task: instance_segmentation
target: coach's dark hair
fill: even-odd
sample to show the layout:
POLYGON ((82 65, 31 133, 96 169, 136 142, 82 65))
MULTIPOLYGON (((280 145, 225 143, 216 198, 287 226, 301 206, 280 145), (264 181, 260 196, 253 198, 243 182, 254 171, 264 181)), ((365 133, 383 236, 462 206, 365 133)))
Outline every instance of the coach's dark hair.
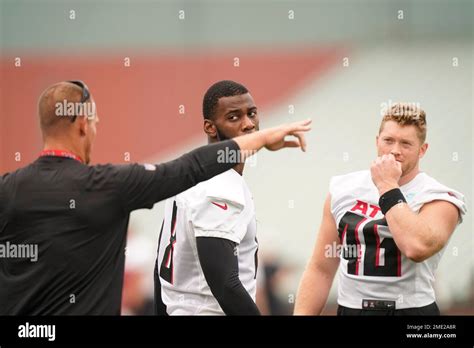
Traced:
POLYGON ((211 119, 214 115, 216 107, 220 98, 241 95, 249 92, 246 87, 236 82, 229 80, 224 80, 218 82, 214 84, 209 88, 204 96, 203 101, 203 115, 204 119, 211 119))

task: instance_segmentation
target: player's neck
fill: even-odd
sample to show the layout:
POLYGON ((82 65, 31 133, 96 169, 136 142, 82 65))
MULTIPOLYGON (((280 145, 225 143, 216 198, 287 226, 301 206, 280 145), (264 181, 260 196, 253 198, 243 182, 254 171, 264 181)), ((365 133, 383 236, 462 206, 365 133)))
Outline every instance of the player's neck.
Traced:
POLYGON ((242 176, 243 175, 243 171, 244 169, 245 163, 241 163, 232 168, 242 176))
POLYGON ((408 183, 414 179, 418 174, 420 171, 418 166, 412 169, 412 170, 401 177, 399 181, 399 186, 402 186, 408 183))
MULTIPOLYGON (((242 176, 243 175, 243 171, 244 169, 245 163, 240 163, 233 167, 234 170, 242 176)), ((219 142, 220 141, 209 137, 208 138, 208 144, 210 144, 219 142)))

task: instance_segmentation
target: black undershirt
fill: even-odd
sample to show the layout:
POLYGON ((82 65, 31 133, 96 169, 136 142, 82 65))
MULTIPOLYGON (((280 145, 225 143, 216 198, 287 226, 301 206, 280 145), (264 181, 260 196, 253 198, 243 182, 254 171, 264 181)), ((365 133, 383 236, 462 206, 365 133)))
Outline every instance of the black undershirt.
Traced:
POLYGON ((261 315, 255 303, 240 281, 239 274, 238 256, 236 255, 235 250, 237 243, 222 238, 204 237, 197 237, 196 240, 199 259, 204 275, 212 293, 226 315, 261 315))

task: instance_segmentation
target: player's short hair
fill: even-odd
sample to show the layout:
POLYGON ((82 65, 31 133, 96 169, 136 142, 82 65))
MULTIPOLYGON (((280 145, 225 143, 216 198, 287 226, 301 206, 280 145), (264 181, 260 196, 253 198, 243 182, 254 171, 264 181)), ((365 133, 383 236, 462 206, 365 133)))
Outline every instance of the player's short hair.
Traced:
POLYGON ((416 127, 418 136, 422 144, 426 141, 427 126, 426 119, 426 114, 424 110, 414 104, 410 103, 395 103, 388 109, 383 118, 379 130, 379 134, 382 132, 384 124, 388 121, 394 121, 401 126, 412 125, 416 127))
POLYGON ((203 101, 203 110, 202 110, 204 119, 211 119, 214 117, 218 100, 223 97, 227 97, 245 94, 249 92, 247 88, 241 84, 234 81, 228 80, 222 80, 212 85, 207 91, 204 96, 203 101))

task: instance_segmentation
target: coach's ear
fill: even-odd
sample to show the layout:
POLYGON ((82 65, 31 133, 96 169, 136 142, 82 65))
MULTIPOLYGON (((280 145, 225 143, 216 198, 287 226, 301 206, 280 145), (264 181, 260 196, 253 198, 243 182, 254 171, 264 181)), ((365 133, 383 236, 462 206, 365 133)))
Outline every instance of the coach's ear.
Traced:
POLYGON ((88 122, 87 117, 79 116, 76 119, 75 123, 77 123, 81 138, 87 135, 88 129, 88 122))
POLYGON ((203 126, 204 131, 208 136, 209 137, 214 139, 217 138, 217 129, 213 121, 205 118, 203 126))

